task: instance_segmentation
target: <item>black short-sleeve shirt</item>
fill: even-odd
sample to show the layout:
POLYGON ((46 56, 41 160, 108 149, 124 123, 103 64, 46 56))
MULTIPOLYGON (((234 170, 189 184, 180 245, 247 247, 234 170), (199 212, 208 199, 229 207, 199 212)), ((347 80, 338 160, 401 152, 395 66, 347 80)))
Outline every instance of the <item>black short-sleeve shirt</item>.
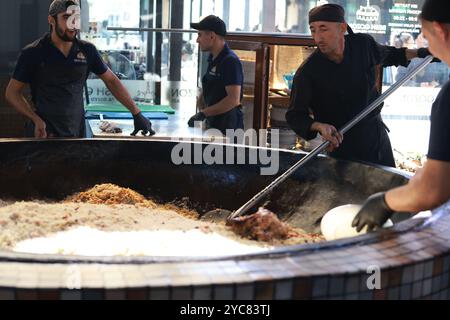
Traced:
POLYGON ((432 108, 431 119, 431 127, 428 158, 441 161, 450 161, 450 81, 444 85, 434 103, 432 108))
POLYGON ((241 100, 243 96, 243 80, 244 82, 243 68, 240 60, 235 53, 231 50, 227 44, 226 44, 221 52, 214 60, 211 54, 208 59, 208 66, 207 73, 202 77, 203 94, 207 106, 211 106, 219 102, 227 96, 226 87, 228 86, 237 85, 241 86, 241 100))
POLYGON ((78 48, 86 58, 86 62, 79 58, 78 54, 71 59, 67 61, 55 47, 51 44, 50 35, 46 33, 43 37, 25 47, 20 54, 13 74, 13 78, 21 82, 31 84, 35 78, 34 77, 38 66, 43 63, 54 64, 74 65, 82 63, 87 63, 88 65, 88 71, 100 75, 107 71, 107 67, 95 46, 87 41, 79 40, 75 43, 75 52, 78 48))
POLYGON ((12 77, 16 80, 30 85, 33 103, 37 113, 46 122, 48 136, 63 137, 84 137, 85 133, 84 122, 84 111, 83 90, 85 82, 90 72, 94 72, 98 75, 105 73, 108 69, 94 45, 88 42, 79 40, 75 41, 67 57, 52 43, 50 34, 46 34, 42 38, 27 46, 21 52, 12 77))

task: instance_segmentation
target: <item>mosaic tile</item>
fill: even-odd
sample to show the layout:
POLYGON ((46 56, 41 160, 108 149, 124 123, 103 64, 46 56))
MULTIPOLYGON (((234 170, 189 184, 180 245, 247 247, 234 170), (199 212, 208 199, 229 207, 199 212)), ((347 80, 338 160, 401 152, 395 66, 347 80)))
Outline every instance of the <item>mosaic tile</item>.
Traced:
POLYGON ((221 285, 219 286, 214 286, 213 291, 213 296, 215 300, 230 300, 234 299, 235 296, 234 291, 234 286, 232 285, 221 285))
POLYGON ((81 300, 82 298, 82 294, 81 290, 60 290, 60 299, 63 300, 81 300))
MULTIPOLYGON (((81 287, 84 288, 88 289, 93 288, 103 288, 105 283, 103 278, 101 278, 95 277, 97 278, 92 278, 88 279, 84 278, 81 279, 81 287)), ((45 283, 41 285, 43 285, 46 283, 44 282, 45 283)))
POLYGON ((60 300, 61 296, 60 292, 61 291, 53 289, 55 290, 39 290, 38 295, 38 299, 41 300, 60 300))
POLYGON ((403 244, 403 247, 407 248, 411 250, 411 252, 414 252, 422 249, 424 246, 421 242, 417 241, 414 241, 410 242, 403 244))
POLYGON ((358 300, 359 296, 357 293, 353 293, 355 294, 348 294, 344 296, 345 300, 358 300))
POLYGON ((441 280, 442 281, 441 284, 441 289, 444 289, 449 287, 449 273, 447 272, 443 274, 441 280))
POLYGON ((412 282, 414 278, 414 266, 407 266, 403 268, 402 279, 402 284, 407 284, 412 282))
POLYGON ((430 258, 433 258, 441 254, 442 252, 443 251, 436 247, 428 247, 430 248, 426 248, 421 251, 423 251, 430 255, 430 258))
POLYGON ((293 290, 294 284, 292 280, 283 280, 281 281, 277 281, 275 284, 275 294, 274 298, 278 300, 288 300, 293 298, 293 290))
POLYGON ((439 300, 440 296, 440 293, 435 293, 437 294, 434 294, 430 297, 432 297, 432 300, 439 300))
POLYGON ((313 297, 323 297, 328 295, 328 281, 329 283, 328 277, 324 277, 320 278, 315 278, 313 279, 312 294, 313 297))
POLYGON ((406 255, 404 255, 400 256, 392 257, 388 260, 392 261, 394 266, 397 267, 398 267, 410 264, 410 263, 414 261, 412 260, 406 255))
POLYGON ((344 277, 330 277, 329 282, 329 288, 328 293, 330 296, 343 295, 345 287, 345 281, 344 277))
MULTIPOLYGON (((186 275, 185 276, 181 276, 173 277, 170 278, 171 282, 171 285, 174 287, 186 287, 192 285, 192 279, 190 276, 186 275)), ((217 278, 218 279, 221 277, 216 277, 211 279, 213 279, 213 280, 217 278)))
POLYGON ((345 280, 345 293, 349 294, 356 293, 359 291, 361 279, 359 275, 349 275, 345 280))
POLYGON ((373 290, 373 299, 376 300, 386 300, 387 298, 387 291, 382 289, 383 290, 373 290))
POLYGON ((151 300, 168 300, 170 297, 171 291, 169 287, 164 287, 158 288, 154 287, 149 289, 149 296, 151 300))
POLYGON ((312 284, 313 282, 311 278, 299 278, 294 280, 293 295, 293 299, 306 299, 312 297, 312 284))
POLYGON ((17 290, 16 291, 16 297, 14 297, 18 300, 37 300, 38 298, 38 290, 19 289, 17 290))
POLYGON ((114 290, 105 290, 105 299, 108 300, 126 300, 127 298, 127 290, 125 289, 118 289, 114 290))
POLYGON ((104 300, 104 290, 100 289, 88 289, 86 290, 82 290, 82 299, 85 300, 104 300))
POLYGON ((438 257, 433 260, 433 268, 432 275, 435 276, 439 275, 443 273, 443 267, 444 261, 443 257, 438 257))
POLYGON ((127 301, 128 300, 147 300, 148 298, 148 293, 147 289, 143 287, 144 288, 139 288, 127 289, 126 294, 127 301))
POLYGON ((403 300, 407 300, 411 299, 412 293, 412 285, 410 284, 405 284, 407 285, 402 285, 400 288, 400 299, 403 300))
POLYGON ((450 255, 448 255, 444 257, 443 262, 443 271, 446 272, 450 270, 450 255))
POLYGON ((0 300, 14 300, 15 298, 15 290, 13 289, 0 288, 0 300))
POLYGON ((425 279, 430 278, 434 275, 433 274, 434 262, 432 261, 426 261, 424 267, 424 274, 423 276, 425 279))
POLYGON ((23 289, 34 289, 39 287, 39 280, 36 278, 32 278, 28 279, 24 278, 19 278, 19 279, 16 284, 15 287, 23 289))
POLYGON ((263 281, 261 282, 257 282, 255 285, 255 299, 258 300, 266 300, 273 299, 275 291, 275 287, 274 282, 270 281, 263 281))
POLYGON ((262 282, 263 281, 271 281, 272 279, 272 278, 269 273, 263 272, 251 272, 253 273, 249 274, 252 279, 254 282, 258 281, 262 282))
POLYGON ((430 279, 426 279, 428 280, 424 280, 422 290, 422 295, 425 296, 429 295, 431 294, 432 284, 432 280, 430 279))
POLYGON ((400 291, 399 287, 395 287, 393 288, 389 288, 387 291, 387 299, 390 300, 396 300, 400 299, 400 291))
POLYGON ((390 239, 392 240, 389 240, 377 243, 370 245, 373 248, 377 250, 384 251, 384 249, 393 248, 391 247, 396 247, 398 244, 396 240, 394 239, 390 239))
POLYGON ((210 286, 197 286, 193 288, 193 300, 208 300, 212 299, 212 287, 210 286))
POLYGON ((236 299, 239 300, 254 300, 255 296, 255 286, 252 282, 252 284, 240 284, 236 285, 236 299))
POLYGON ((423 283, 424 282, 421 281, 413 283, 412 290, 412 299, 416 299, 422 296, 422 287, 423 283))
POLYGON ((442 276, 438 276, 433 278, 432 279, 432 293, 436 293, 440 291, 441 290, 442 276))
POLYGON ((367 291, 359 293, 359 299, 362 300, 372 300, 373 298, 373 292, 371 291, 367 291))
POLYGON ((414 266, 414 272, 413 281, 419 281, 419 280, 423 279, 424 273, 424 265, 423 263, 419 263, 414 266))
POLYGON ((388 283, 388 287, 395 287, 401 285, 402 279, 403 270, 404 269, 400 268, 389 269, 388 283))
POLYGON ((190 300, 192 297, 192 288, 190 287, 173 287, 171 291, 171 300, 190 300))
POLYGON ((397 256, 400 254, 398 253, 396 248, 392 248, 390 249, 385 249, 383 252, 385 257, 392 257, 397 256))
POLYGON ((110 289, 121 288, 126 287, 125 280, 121 277, 123 276, 118 277, 114 276, 106 276, 103 278, 103 282, 105 289, 110 289))

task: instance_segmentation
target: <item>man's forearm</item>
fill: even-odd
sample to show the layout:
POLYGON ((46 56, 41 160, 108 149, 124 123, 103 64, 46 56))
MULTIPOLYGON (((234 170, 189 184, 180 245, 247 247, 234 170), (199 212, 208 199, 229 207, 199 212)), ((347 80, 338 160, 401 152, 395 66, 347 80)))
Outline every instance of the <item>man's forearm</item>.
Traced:
POLYGON ((33 110, 31 106, 22 94, 7 94, 6 96, 6 100, 21 114, 32 120, 32 121, 36 123, 40 118, 33 110))
POLYGON ((313 132, 319 132, 320 134, 321 130, 321 125, 322 127, 323 123, 318 122, 314 122, 311 124, 310 131, 313 132))
POLYGON ((226 97, 216 104, 208 107, 202 110, 201 111, 207 116, 214 116, 225 113, 231 110, 239 105, 240 103, 233 98, 229 96, 226 97))
POLYGON ((441 205, 443 202, 437 201, 438 197, 433 194, 436 190, 431 191, 429 190, 425 193, 420 191, 420 188, 415 188, 408 185, 407 186, 401 187, 388 191, 386 195, 386 203, 390 209, 396 212, 409 212, 414 214, 419 212, 433 209, 441 205))
POLYGON ((124 85, 123 85, 119 79, 117 79, 112 81, 106 82, 105 83, 107 87, 116 99, 122 104, 134 115, 138 114, 140 111, 133 99, 131 97, 124 85))
POLYGON ((413 177, 407 185, 391 190, 386 193, 386 202, 390 209, 397 212, 410 212, 414 213, 435 208, 442 204, 450 198, 450 184, 449 180, 450 172, 450 164, 443 163, 431 160, 428 160, 424 167, 413 177))
POLYGON ((200 110, 205 109, 207 107, 204 99, 203 96, 201 96, 197 98, 197 108, 200 110))

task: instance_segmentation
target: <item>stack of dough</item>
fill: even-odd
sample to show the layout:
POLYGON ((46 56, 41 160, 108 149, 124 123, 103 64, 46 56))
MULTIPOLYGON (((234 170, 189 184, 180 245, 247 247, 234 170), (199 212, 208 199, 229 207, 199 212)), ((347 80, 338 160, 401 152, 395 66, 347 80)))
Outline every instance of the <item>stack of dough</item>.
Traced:
MULTIPOLYGON (((330 241, 345 238, 354 237, 363 234, 367 233, 367 227, 364 228, 358 233, 355 228, 352 227, 352 222, 355 217, 361 208, 360 205, 349 204, 335 208, 326 213, 323 217, 321 223, 321 230, 323 235, 327 241, 330 241)), ((388 220, 383 227, 389 227, 393 226, 392 220, 388 220)))

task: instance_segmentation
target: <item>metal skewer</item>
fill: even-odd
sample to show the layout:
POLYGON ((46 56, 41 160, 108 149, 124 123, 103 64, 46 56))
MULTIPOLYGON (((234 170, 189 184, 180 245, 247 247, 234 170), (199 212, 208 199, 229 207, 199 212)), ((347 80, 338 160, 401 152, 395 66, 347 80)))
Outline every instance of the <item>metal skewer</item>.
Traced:
MULTIPOLYGON (((289 177, 297 170, 307 164, 310 160, 314 158, 321 152, 328 147, 329 143, 330 142, 326 141, 313 150, 276 179, 270 184, 237 210, 232 213, 229 217, 229 219, 233 219, 243 214, 248 210, 253 207, 272 190, 287 179, 289 177)), ((390 87, 386 92, 381 95, 359 114, 339 131, 343 135, 351 129, 379 106, 383 102, 399 88, 425 68, 433 59, 433 56, 428 56, 416 67, 409 73, 390 87)))

